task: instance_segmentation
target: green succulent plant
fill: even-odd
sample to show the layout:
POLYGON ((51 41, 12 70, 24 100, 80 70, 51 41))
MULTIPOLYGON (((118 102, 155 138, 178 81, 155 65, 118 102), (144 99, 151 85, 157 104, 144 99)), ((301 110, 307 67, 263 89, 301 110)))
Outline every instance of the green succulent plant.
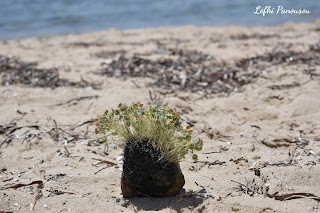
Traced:
POLYGON ((129 106, 120 103, 117 109, 110 112, 107 111, 102 115, 97 124, 96 133, 104 135, 97 140, 100 142, 107 142, 108 138, 119 140, 122 145, 132 141, 140 141, 150 143, 153 147, 161 152, 168 161, 173 162, 178 162, 188 154, 192 155, 193 159, 197 160, 198 156, 193 152, 202 150, 202 141, 199 137, 194 140, 192 138, 193 130, 188 126, 183 127, 183 123, 179 113, 172 109, 167 107, 164 107, 158 104, 154 104, 148 107, 145 107, 141 104, 133 104, 129 106))

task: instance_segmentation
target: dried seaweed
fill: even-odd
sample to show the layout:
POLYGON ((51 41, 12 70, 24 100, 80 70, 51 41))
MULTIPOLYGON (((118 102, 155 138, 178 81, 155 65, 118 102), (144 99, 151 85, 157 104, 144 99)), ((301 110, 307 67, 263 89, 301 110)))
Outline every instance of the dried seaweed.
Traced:
POLYGON ((126 54, 126 51, 124 50, 107 51, 106 51, 104 49, 103 51, 95 53, 93 56, 100 58, 109 58, 119 56, 126 54))
POLYGON ((239 164, 241 160, 242 161, 243 161, 247 163, 248 163, 248 159, 244 158, 246 157, 241 157, 240 158, 236 158, 234 159, 232 158, 231 157, 230 162, 234 162, 235 164, 239 164))
POLYGON ((280 35, 278 34, 259 34, 255 33, 255 34, 250 35, 244 34, 236 35, 232 35, 229 37, 233 40, 242 40, 257 39, 261 39, 276 38, 280 38, 280 35))
MULTIPOLYGON (((149 77, 156 81, 151 85, 162 89, 179 90, 190 92, 199 92, 206 98, 208 94, 229 93, 239 91, 243 85, 253 82, 267 66, 281 64, 306 64, 310 67, 320 64, 320 53, 318 44, 311 45, 308 51, 304 52, 284 51, 275 51, 254 57, 241 59, 234 64, 228 63, 217 63, 211 55, 202 53, 194 50, 184 50, 176 48, 169 48, 163 45, 159 44, 157 49, 154 52, 147 55, 157 54, 160 52, 166 54, 168 58, 160 58, 153 60, 137 56, 125 57, 125 51, 107 52, 105 54, 97 53, 98 58, 100 56, 108 57, 108 61, 104 63, 107 66, 98 73, 110 77, 116 77, 124 79, 135 77, 149 77)), ((277 90, 300 86, 297 84, 291 85, 273 85, 268 88, 277 90)), ((317 75, 314 69, 310 68, 305 72, 313 76, 317 75)), ((259 34, 255 36, 259 39, 259 34)))
MULTIPOLYGON (((33 128, 39 130, 41 126, 37 125, 33 125, 23 126, 18 127, 16 123, 9 123, 11 124, 3 125, 5 126, 0 125, 0 129, 1 133, 0 134, 3 134, 7 136, 5 140, 1 142, 0 147, 0 148, 6 143, 8 144, 12 142, 15 137, 13 133, 17 130, 24 128, 33 128)), ((40 136, 36 134, 29 133, 29 131, 27 131, 23 136, 22 144, 26 139, 29 143, 34 137, 36 137, 40 138, 40 136)))
POLYGON ((274 90, 278 90, 289 89, 301 86, 299 83, 295 82, 291 84, 289 84, 275 85, 267 86, 267 88, 274 90))
POLYGON ((171 49, 167 48, 166 50, 171 57, 152 60, 136 56, 128 57, 122 55, 109 61, 106 66, 98 73, 110 77, 117 77, 125 79, 132 77, 148 77, 156 80, 152 85, 162 89, 180 90, 192 92, 201 92, 205 94, 230 93, 234 91, 238 91, 243 85, 251 82, 258 76, 258 72, 240 72, 240 69, 233 66, 227 66, 223 64, 214 63, 213 56, 192 50, 171 49))
POLYGON ((105 45, 107 43, 104 41, 99 41, 89 42, 85 42, 79 41, 81 42, 73 42, 68 44, 69 46, 74 47, 83 47, 87 48, 93 46, 100 47, 105 45))
POLYGON ((238 67, 240 67, 246 70, 255 69, 264 69, 269 66, 271 65, 288 64, 288 65, 293 64, 306 64, 310 66, 320 65, 320 55, 319 46, 320 45, 317 44, 309 46, 309 50, 304 52, 286 51, 275 51, 268 53, 249 58, 246 58, 241 60, 236 63, 238 67))
POLYGON ((291 159, 292 160, 290 160, 286 162, 279 162, 275 163, 265 162, 258 168, 268 167, 266 166, 272 166, 283 167, 297 165, 297 162, 291 159))
MULTIPOLYGON (((250 58, 246 58, 238 61, 235 66, 231 64, 219 64, 215 62, 213 56, 195 51, 176 49, 178 48, 167 48, 160 45, 160 49, 158 48, 155 53, 161 52, 171 56, 176 56, 177 58, 168 57, 155 60, 134 56, 129 58, 125 56, 125 52, 114 52, 119 56, 107 62, 107 67, 102 69, 100 74, 106 75, 110 77, 119 77, 125 79, 129 77, 149 77, 155 79, 154 86, 164 89, 181 90, 192 92, 200 92, 204 94, 228 93, 239 90, 245 84, 253 82, 259 75, 260 71, 271 65, 286 63, 289 64, 299 63, 311 65, 318 65, 320 60, 319 47, 315 45, 310 46, 309 51, 304 52, 284 51, 273 52, 250 58)), ((291 87, 291 85, 275 85, 269 87, 272 89, 282 89, 291 87)), ((310 73, 314 70, 308 69, 309 74, 316 75, 315 73, 310 73)), ((111 51, 106 56, 110 57, 113 55, 111 51)), ((293 83, 292 87, 300 86, 293 83)))
POLYGON ((19 140, 22 144, 25 140, 28 143, 35 138, 41 139, 43 135, 47 135, 53 139, 54 141, 59 142, 64 144, 64 151, 67 158, 70 154, 66 146, 67 142, 74 142, 80 140, 93 140, 90 138, 88 138, 88 125, 86 131, 79 132, 74 130, 85 125, 91 124, 97 121, 97 119, 93 119, 85 121, 79 124, 69 125, 58 125, 55 120, 51 119, 54 123, 54 125, 35 125, 19 126, 15 123, 11 123, 6 125, 0 125, 0 129, 6 137, 0 144, 0 148, 5 144, 9 144, 15 140, 19 140), (20 136, 14 134, 14 132, 22 128, 26 128, 39 130, 38 133, 32 133, 28 130, 20 136), (50 127, 49 131, 46 127, 50 127))
POLYGON ((251 196, 253 196, 257 194, 264 194, 265 191, 268 191, 268 187, 265 186, 264 183, 258 184, 254 178, 249 182, 246 178, 246 182, 245 184, 232 180, 231 181, 238 184, 237 190, 242 192, 251 196))
POLYGON ((88 120, 79 124, 71 125, 58 125, 56 121, 53 118, 52 120, 54 123, 53 127, 48 131, 46 131, 46 135, 47 133, 54 141, 59 142, 65 144, 70 142, 74 142, 79 140, 88 139, 89 139, 87 136, 88 132, 81 131, 81 133, 76 132, 74 131, 75 129, 85 125, 87 124, 91 124, 97 121, 99 119, 94 119, 88 120), (63 126, 67 126, 70 128, 63 128, 63 126))
POLYGON ((72 82, 66 79, 60 77, 58 69, 54 68, 47 69, 43 69, 37 68, 37 63, 29 63, 21 61, 15 57, 9 57, 0 55, 0 75, 2 79, 0 84, 4 86, 10 85, 21 84, 26 85, 30 87, 35 87, 54 88, 62 86, 77 87, 81 88, 90 86, 96 89, 100 86, 95 83, 90 83, 83 79, 79 82, 72 82))

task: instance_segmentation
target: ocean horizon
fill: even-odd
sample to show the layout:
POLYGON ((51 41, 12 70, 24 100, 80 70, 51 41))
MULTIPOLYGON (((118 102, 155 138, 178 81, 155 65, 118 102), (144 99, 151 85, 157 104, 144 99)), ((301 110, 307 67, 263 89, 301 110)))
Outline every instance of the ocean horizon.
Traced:
POLYGON ((107 30, 114 28, 121 30, 156 27, 193 25, 198 26, 217 26, 234 25, 257 26, 273 26, 282 24, 289 21, 296 22, 305 22, 309 23, 314 21, 320 17, 320 4, 318 0, 299 1, 297 0, 272 0, 268 1, 250 0, 231 0, 222 2, 220 1, 200 0, 172 1, 123 0, 119 1, 111 0, 107 1, 99 0, 86 1, 82 0, 58 0, 54 1, 44 0, 13 0, 11 1, 2 1, 2 5, 0 8, 0 39, 5 39, 52 35, 82 33, 107 30))

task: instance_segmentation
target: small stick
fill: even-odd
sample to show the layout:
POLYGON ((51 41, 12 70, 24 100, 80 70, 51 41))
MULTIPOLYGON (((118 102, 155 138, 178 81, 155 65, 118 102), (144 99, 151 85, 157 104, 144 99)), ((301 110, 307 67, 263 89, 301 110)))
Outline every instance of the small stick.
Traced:
POLYGON ((210 152, 202 153, 203 154, 210 154, 217 153, 221 153, 221 151, 214 151, 210 152))
POLYGON ((60 141, 59 140, 59 138, 58 127, 57 122, 53 119, 53 121, 55 125, 56 137, 57 135, 56 142, 60 141))
POLYGON ((13 137, 13 135, 9 135, 0 145, 0 149, 1 147, 1 146, 7 142, 8 144, 12 141, 13 137))
POLYGON ((245 193, 248 194, 248 183, 247 178, 245 178, 246 184, 246 188, 245 193))
POLYGON ((109 148, 108 143, 105 143, 104 151, 102 152, 106 155, 109 155, 109 148))
POLYGON ((69 157, 71 154, 68 150, 65 144, 64 148, 66 153, 66 157, 69 157))
POLYGON ((62 103, 51 105, 49 106, 59 106, 64 105, 70 103, 74 101, 79 101, 87 99, 91 99, 95 98, 96 99, 100 97, 101 96, 95 95, 93 96, 83 96, 78 98, 74 98, 62 103))
POLYGON ((74 126, 70 128, 70 130, 74 130, 74 129, 84 125, 86 124, 93 123, 99 120, 97 119, 93 119, 86 121, 80 124, 74 126))
POLYGON ((101 169, 94 173, 95 174, 96 174, 105 169, 110 167, 111 166, 107 166, 102 168, 101 169))
POLYGON ((43 188, 43 182, 41 181, 42 182, 38 184, 35 190, 34 197, 34 201, 32 205, 31 210, 34 211, 34 208, 37 202, 40 198, 42 195, 41 189, 43 188))

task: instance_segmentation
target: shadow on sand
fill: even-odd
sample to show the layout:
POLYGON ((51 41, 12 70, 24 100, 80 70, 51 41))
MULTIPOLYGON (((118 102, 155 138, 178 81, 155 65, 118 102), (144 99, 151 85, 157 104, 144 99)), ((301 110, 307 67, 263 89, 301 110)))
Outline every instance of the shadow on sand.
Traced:
POLYGON ((193 192, 191 197, 185 192, 181 192, 179 196, 166 197, 164 198, 148 197, 128 198, 124 200, 123 207, 127 207, 131 205, 135 206, 137 211, 143 210, 146 211, 157 211, 168 208, 175 210, 178 213, 180 213, 182 209, 188 207, 193 209, 197 207, 203 203, 206 198, 202 193, 193 192))

